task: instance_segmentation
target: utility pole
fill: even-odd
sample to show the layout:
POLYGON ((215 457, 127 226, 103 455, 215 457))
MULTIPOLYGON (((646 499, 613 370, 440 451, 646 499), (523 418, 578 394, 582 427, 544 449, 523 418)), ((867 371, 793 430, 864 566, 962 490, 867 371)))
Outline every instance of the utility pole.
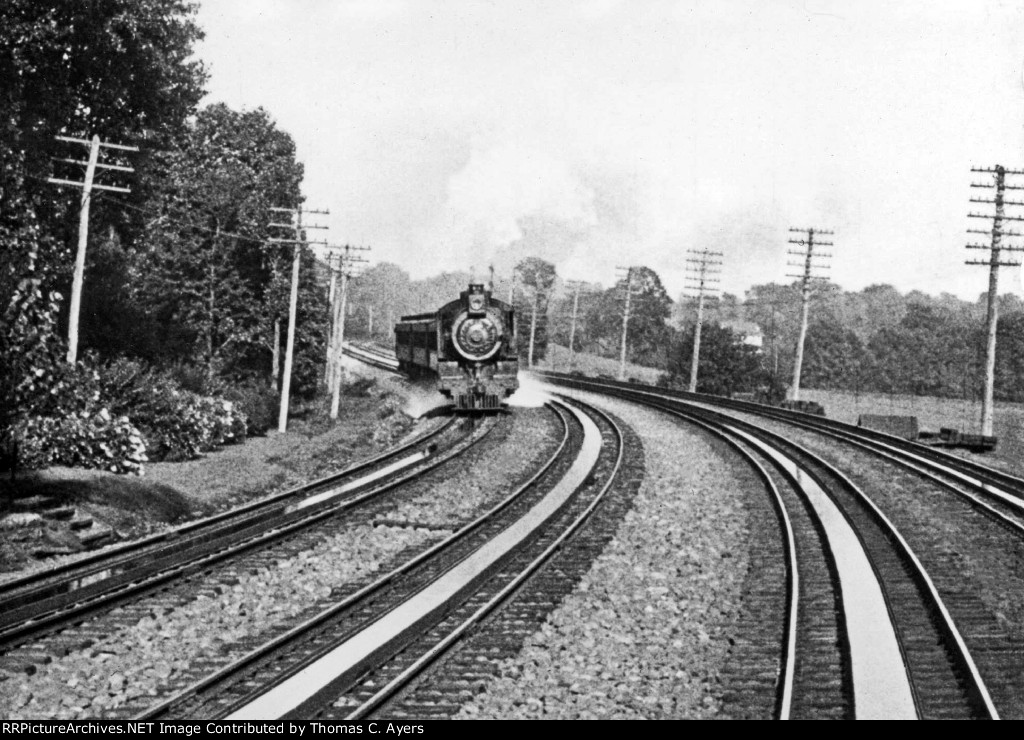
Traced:
POLYGON ((720 252, 715 252, 705 249, 701 250, 689 249, 687 253, 695 256, 685 259, 689 266, 686 268, 688 284, 686 288, 697 291, 697 313, 694 336, 689 386, 688 390, 692 393, 696 392, 705 294, 709 292, 715 292, 719 289, 713 286, 719 282, 717 276, 721 270, 709 269, 722 264, 722 260, 713 259, 724 255, 720 252))
POLYGON ((1024 202, 1004 199, 1005 190, 1024 190, 1024 186, 1006 184, 1006 175, 1023 175, 1024 171, 1007 169, 999 165, 988 168, 971 168, 972 172, 993 174, 993 183, 972 183, 971 187, 995 190, 994 199, 970 198, 971 203, 994 204, 995 214, 968 213, 968 217, 992 220, 991 230, 968 229, 968 233, 991 235, 990 245, 972 243, 965 246, 970 249, 990 250, 988 260, 967 260, 965 264, 989 266, 989 284, 986 319, 986 336, 985 382, 982 403, 982 435, 993 436, 994 377, 998 312, 998 289, 999 267, 1020 265, 1019 261, 1004 261, 1000 259, 1002 252, 1024 251, 1022 247, 1003 243, 1003 237, 1021 237, 1021 232, 1003 230, 1003 221, 1024 221, 1024 217, 1005 215, 1005 206, 1024 206, 1024 202))
POLYGON ((826 269, 830 266, 813 262, 815 258, 830 257, 830 254, 815 254, 814 249, 821 246, 833 246, 832 242, 815 240, 816 235, 833 235, 832 231, 810 228, 803 229, 789 228, 790 233, 806 234, 806 238, 789 239, 790 244, 800 245, 804 249, 798 250, 789 250, 788 253, 803 258, 803 262, 789 262, 789 266, 803 267, 802 273, 786 275, 801 280, 801 323, 796 350, 791 396, 791 400, 799 400, 800 385, 804 345, 808 326, 809 304, 812 291, 811 284, 812 279, 828 279, 824 277, 811 275, 813 269, 826 269))
POLYGON ((532 369, 533 367, 535 339, 537 322, 538 294, 540 292, 535 288, 533 292, 530 336, 528 354, 528 368, 532 369))
POLYGON ((293 247, 293 261, 289 313, 289 325, 286 345, 285 364, 282 381, 278 431, 282 433, 286 431, 290 399, 290 387, 292 371, 297 314, 298 291, 301 256, 303 248, 306 244, 326 244, 326 242, 310 242, 305 239, 305 229, 327 229, 326 225, 302 225, 302 214, 316 214, 329 215, 329 210, 308 210, 301 207, 295 208, 272 207, 268 210, 277 213, 286 213, 292 215, 295 219, 293 223, 269 223, 270 227, 289 229, 294 230, 294 238, 268 239, 272 243, 291 243, 293 247))
POLYGON ((328 309, 330 313, 330 319, 327 330, 324 381, 330 389, 333 370, 333 347, 335 324, 335 298, 337 293, 338 271, 335 263, 339 261, 338 255, 329 250, 327 254, 326 265, 330 275, 328 293, 328 309))
POLYGON ((335 304, 332 308, 332 339, 330 347, 331 355, 330 359, 329 380, 332 396, 330 418, 335 421, 338 417, 340 408, 340 393, 343 374, 341 364, 343 349, 348 287, 349 280, 354 277, 357 264, 367 262, 367 260, 351 253, 353 251, 368 251, 370 247, 354 247, 350 245, 343 245, 339 261, 339 270, 340 284, 335 304))
POLYGON ((336 255, 330 252, 327 257, 327 266, 330 273, 330 277, 328 293, 328 305, 333 305, 337 282, 337 274, 334 266, 334 262, 336 259, 336 255))
POLYGON ((134 152, 140 151, 137 147, 102 142, 97 134, 89 140, 57 135, 56 140, 89 146, 88 161, 62 158, 56 160, 86 167, 82 182, 49 177, 48 182, 56 185, 82 188, 78 241, 69 314, 67 363, 74 365, 77 359, 79 332, 79 320, 87 243, 91 194, 93 189, 128 194, 131 190, 127 188, 94 183, 96 169, 104 169, 132 173, 135 169, 125 166, 98 162, 101 149, 109 149, 134 152))
POLYGON ((620 364, 618 378, 621 382, 625 380, 625 370, 627 350, 627 336, 628 324, 630 316, 631 298, 633 292, 632 287, 632 277, 634 266, 616 268, 620 275, 619 279, 624 282, 625 297, 622 330, 621 343, 620 364), (620 274, 622 270, 626 271, 624 275, 620 274))
POLYGON ((574 362, 574 342, 578 311, 580 293, 583 285, 583 281, 576 280, 566 281, 566 286, 572 288, 574 293, 569 343, 568 371, 572 373, 574 362))
POLYGON ((364 263, 368 260, 352 255, 351 251, 368 251, 367 247, 354 247, 350 245, 331 245, 329 248, 328 265, 331 272, 332 285, 341 280, 341 288, 334 288, 329 305, 330 317, 325 368, 325 379, 328 389, 333 389, 335 376, 339 371, 342 353, 339 336, 343 338, 347 306, 347 292, 343 297, 340 290, 345 289, 346 276, 352 277, 352 265, 356 263, 364 263))

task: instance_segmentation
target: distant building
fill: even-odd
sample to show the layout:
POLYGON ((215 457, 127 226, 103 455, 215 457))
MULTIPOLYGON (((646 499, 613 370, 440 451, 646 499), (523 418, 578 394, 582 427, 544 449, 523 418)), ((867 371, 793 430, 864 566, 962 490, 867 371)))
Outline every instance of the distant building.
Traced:
POLYGON ((759 326, 755 323, 750 321, 736 320, 721 321, 721 326, 732 331, 743 338, 743 343, 760 349, 763 347, 763 335, 759 326))

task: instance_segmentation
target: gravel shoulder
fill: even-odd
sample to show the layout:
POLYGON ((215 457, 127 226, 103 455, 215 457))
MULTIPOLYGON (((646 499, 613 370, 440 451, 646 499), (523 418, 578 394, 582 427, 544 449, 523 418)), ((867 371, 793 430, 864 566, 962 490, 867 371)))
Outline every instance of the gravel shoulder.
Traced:
POLYGON ((723 712, 721 676, 734 640, 750 558, 744 543, 753 525, 744 497, 762 494, 714 442, 661 414, 615 400, 581 393, 577 396, 609 410, 631 425, 642 438, 647 470, 633 509, 625 518, 614 539, 573 592, 530 639, 518 656, 502 665, 502 675, 462 709, 459 718, 566 719, 599 718, 712 718, 723 712))

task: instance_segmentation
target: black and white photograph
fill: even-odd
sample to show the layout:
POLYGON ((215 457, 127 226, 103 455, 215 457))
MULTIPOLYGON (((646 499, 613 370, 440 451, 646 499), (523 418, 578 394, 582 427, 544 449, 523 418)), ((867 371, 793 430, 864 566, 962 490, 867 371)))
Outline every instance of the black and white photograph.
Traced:
POLYGON ((0 0, 0 733, 431 735, 443 720, 1024 719, 1024 3, 1005 0, 0 0))

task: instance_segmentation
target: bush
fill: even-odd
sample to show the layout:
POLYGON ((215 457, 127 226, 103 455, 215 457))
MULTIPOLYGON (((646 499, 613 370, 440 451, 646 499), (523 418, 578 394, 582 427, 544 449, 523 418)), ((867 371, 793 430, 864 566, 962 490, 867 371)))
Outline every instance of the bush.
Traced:
POLYGON ((94 414, 82 412, 60 418, 48 417, 34 417, 20 423, 14 431, 19 443, 19 465, 28 468, 42 468, 55 465, 102 469, 117 473, 142 474, 142 463, 147 460, 146 447, 141 433, 124 417, 114 417, 104 408, 94 414))
POLYGON ((153 387, 133 410, 133 417, 142 430, 154 459, 176 461, 191 459, 220 445, 244 439, 245 415, 236 411, 231 401, 205 397, 186 391, 165 387, 153 387))
POLYGON ((277 423, 280 399, 275 389, 258 381, 251 380, 236 383, 228 387, 223 394, 225 398, 233 402, 240 413, 244 415, 246 420, 244 431, 246 435, 263 435, 277 423))
POLYGON ((171 373, 162 372, 135 360, 120 359, 102 367, 93 357, 87 357, 73 367, 65 366, 56 373, 48 397, 36 408, 36 414, 23 421, 18 429, 19 463, 26 467, 42 467, 55 464, 108 469, 118 472, 141 472, 141 462, 147 459, 160 460, 184 460, 193 458, 220 445, 244 440, 247 432, 247 416, 232 400, 201 395, 181 388, 171 373))
POLYGON ((660 373, 654 385, 661 388, 679 388, 681 386, 677 377, 668 373, 660 373))
POLYGON ((381 404, 378 413, 378 422, 375 427, 372 437, 375 442, 382 445, 392 445, 407 429, 408 425, 407 418, 400 411, 404 404, 402 399, 390 393, 383 393, 380 397, 381 404))
POLYGON ((180 388, 174 373, 161 372, 134 360, 119 359, 98 370, 101 395, 108 399, 115 413, 128 415, 144 436, 152 460, 187 460, 223 444, 241 441, 246 437, 246 417, 231 401, 202 395, 180 388))

